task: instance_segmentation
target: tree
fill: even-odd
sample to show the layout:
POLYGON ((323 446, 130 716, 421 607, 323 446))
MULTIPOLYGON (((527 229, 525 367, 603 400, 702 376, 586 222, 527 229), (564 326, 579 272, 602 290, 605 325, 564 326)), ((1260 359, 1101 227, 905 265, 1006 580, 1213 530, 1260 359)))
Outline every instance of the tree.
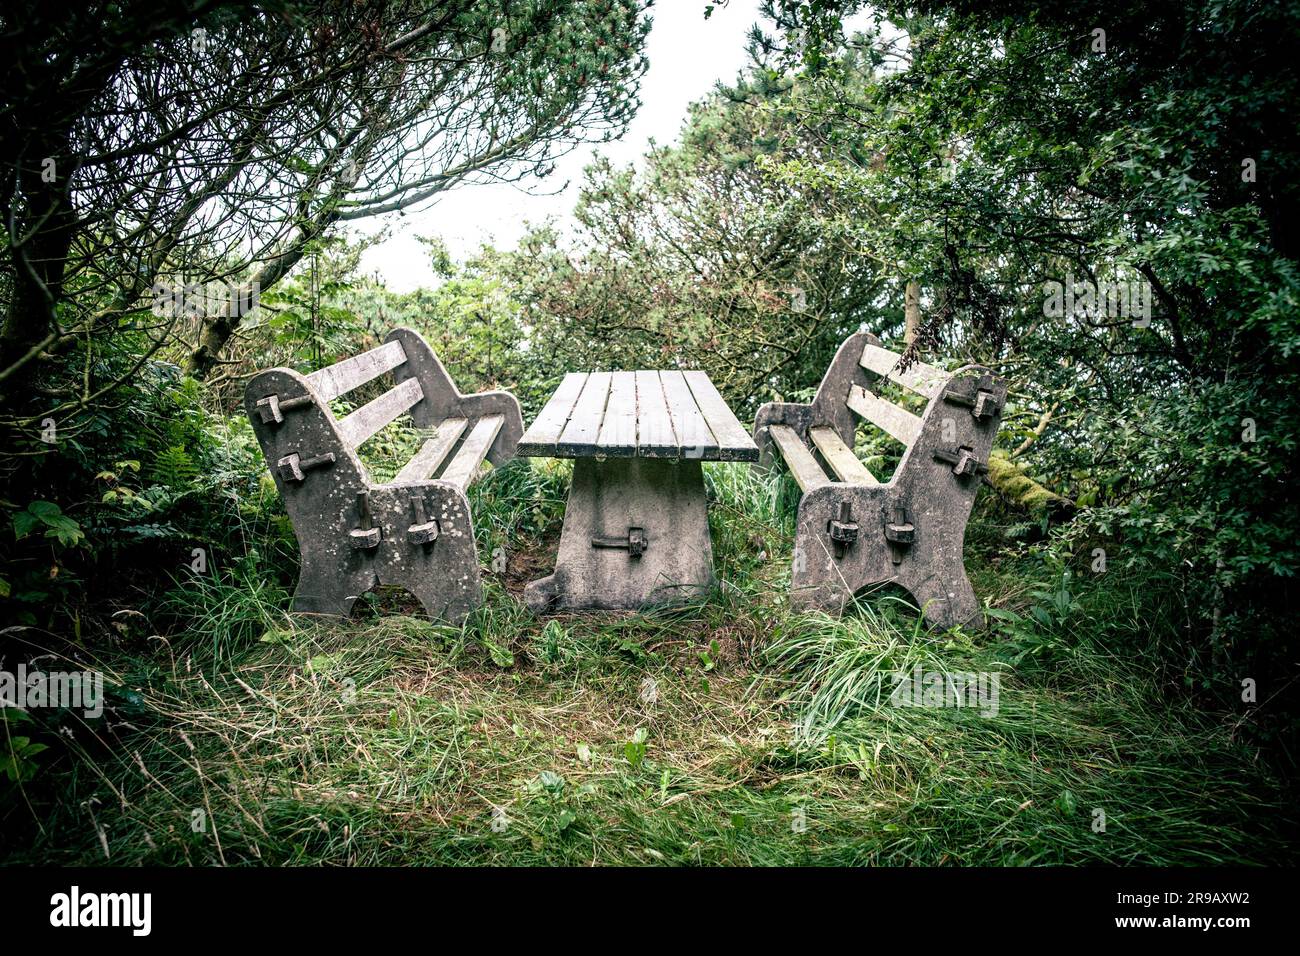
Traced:
POLYGON ((640 171, 617 168, 602 159, 590 168, 575 211, 581 229, 570 245, 549 228, 535 229, 515 255, 500 255, 482 264, 502 274, 521 303, 531 351, 554 370, 591 367, 687 367, 707 369, 724 393, 743 407, 815 383, 839 343, 870 317, 873 326, 901 320, 901 308, 886 304, 878 263, 857 253, 850 225, 840 216, 827 189, 815 183, 793 185, 772 172, 777 160, 804 157, 816 163, 830 151, 821 137, 804 129, 798 117, 808 106, 800 88, 761 69, 693 106, 679 146, 651 148, 640 171))
POLYGON ((923 289, 935 291, 919 341, 967 351, 1002 368, 1017 388, 1008 422, 1026 464, 1086 507, 1066 533, 1075 542, 1105 536, 1152 580, 1167 580, 1188 605, 1189 645, 1220 668, 1265 656, 1282 661, 1293 638, 1281 584, 1300 570, 1295 454, 1299 439, 1300 276, 1296 235, 1300 138, 1292 113, 1300 82, 1287 60, 1300 36, 1300 8, 1288 2, 1055 3, 1025 19, 1004 6, 951 1, 884 5, 873 33, 843 37, 843 17, 864 4, 789 1, 776 4, 781 40, 799 31, 818 38, 814 55, 802 58, 824 97, 818 114, 882 160, 788 169, 795 180, 836 181, 836 194, 861 211, 859 242, 884 257, 907 251, 923 289), (843 47, 876 48, 902 34, 907 54, 868 97, 846 93, 843 47), (886 221, 866 214, 883 207, 898 210, 886 221))
POLYGON ((0 332, 0 402, 13 425, 68 417, 130 379, 143 362, 180 338, 190 342, 189 369, 200 378, 211 372, 247 308, 285 276, 313 243, 338 223, 410 209, 461 183, 544 175, 560 154, 586 139, 616 136, 634 113, 647 24, 642 0, 571 0, 494 3, 460 0, 432 5, 408 0, 327 0, 323 3, 157 2, 137 0, 67 11, 32 2, 7 6, 3 22, 3 146, 0 206, 7 224, 5 281, 10 293, 0 332), (70 382, 60 369, 90 369, 70 382))

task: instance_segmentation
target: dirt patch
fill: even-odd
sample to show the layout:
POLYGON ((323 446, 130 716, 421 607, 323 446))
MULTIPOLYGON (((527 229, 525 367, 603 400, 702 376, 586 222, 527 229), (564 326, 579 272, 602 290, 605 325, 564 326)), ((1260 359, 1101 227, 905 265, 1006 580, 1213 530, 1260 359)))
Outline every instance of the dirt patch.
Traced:
POLYGON ((560 537, 558 530, 541 539, 532 546, 508 554, 505 574, 500 576, 506 591, 522 600, 526 585, 532 581, 554 572, 560 537))

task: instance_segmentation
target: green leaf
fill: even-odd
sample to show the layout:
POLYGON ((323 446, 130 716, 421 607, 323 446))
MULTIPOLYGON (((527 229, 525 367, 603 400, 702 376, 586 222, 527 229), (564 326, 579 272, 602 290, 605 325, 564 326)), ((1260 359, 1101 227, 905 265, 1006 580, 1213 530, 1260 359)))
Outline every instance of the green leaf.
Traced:
POLYGON ((78 522, 63 514, 59 506, 53 502, 43 501, 34 501, 28 505, 27 509, 16 513, 12 519, 16 540, 24 537, 39 526, 45 526, 45 538, 57 539, 63 545, 72 546, 85 539, 78 522))
POLYGON ((646 754, 646 744, 642 741, 633 740, 626 743, 624 749, 625 757, 633 769, 639 769, 643 762, 646 754))
POLYGON ((515 659, 513 653, 508 649, 499 645, 495 642, 485 639, 484 642, 492 661, 499 667, 504 669, 513 667, 515 664, 515 659))

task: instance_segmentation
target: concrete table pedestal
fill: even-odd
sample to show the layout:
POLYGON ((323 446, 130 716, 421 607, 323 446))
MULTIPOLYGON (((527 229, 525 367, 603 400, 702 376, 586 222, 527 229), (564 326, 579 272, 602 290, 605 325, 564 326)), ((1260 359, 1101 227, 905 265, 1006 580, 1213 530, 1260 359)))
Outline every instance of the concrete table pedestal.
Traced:
POLYGON ((520 456, 574 457, 575 463, 555 572, 526 586, 525 600, 532 609, 636 609, 651 604, 687 599, 706 593, 713 585, 713 565, 702 465, 703 460, 757 461, 758 449, 703 372, 570 373, 520 442, 520 456))
POLYGON ((688 598, 707 592, 713 583, 713 566, 702 469, 699 461, 683 460, 582 458, 575 463, 555 573, 528 585, 525 595, 528 606, 539 611, 551 608, 634 609, 649 604, 688 598))

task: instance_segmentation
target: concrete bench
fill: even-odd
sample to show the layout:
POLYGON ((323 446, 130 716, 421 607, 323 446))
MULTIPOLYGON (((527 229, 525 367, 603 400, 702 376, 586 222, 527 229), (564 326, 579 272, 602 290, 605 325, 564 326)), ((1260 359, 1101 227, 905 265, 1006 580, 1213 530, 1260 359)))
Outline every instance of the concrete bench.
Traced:
POLYGON ((928 622, 939 627, 982 625, 982 614, 963 565, 964 532, 1000 421, 1006 395, 1005 385, 985 369, 969 365, 951 373, 917 362, 900 372, 898 354, 880 347, 877 337, 859 332, 842 343, 811 404, 767 403, 758 410, 754 432, 761 465, 772 466, 779 455, 801 489, 792 577, 792 597, 796 605, 837 611, 868 587, 888 583, 901 585, 918 601, 928 622), (907 446, 893 477, 882 483, 853 453, 858 416, 907 446), (929 399, 920 417, 880 397, 876 386, 883 378, 929 399))
POLYGON ((485 459, 498 466, 511 459, 523 430, 520 408, 514 396, 501 390, 463 396, 429 345, 413 329, 393 329, 384 345, 307 375, 283 367, 260 372, 247 385, 244 405, 293 524, 303 561, 293 604, 294 611, 346 617, 359 596, 378 585, 400 585, 417 598, 430 616, 459 620, 482 602, 479 566, 466 490, 485 459), (374 484, 357 455, 357 448, 407 411, 415 425, 435 431, 389 484, 374 484), (331 410, 329 402, 391 371, 393 388, 339 420, 331 410))

